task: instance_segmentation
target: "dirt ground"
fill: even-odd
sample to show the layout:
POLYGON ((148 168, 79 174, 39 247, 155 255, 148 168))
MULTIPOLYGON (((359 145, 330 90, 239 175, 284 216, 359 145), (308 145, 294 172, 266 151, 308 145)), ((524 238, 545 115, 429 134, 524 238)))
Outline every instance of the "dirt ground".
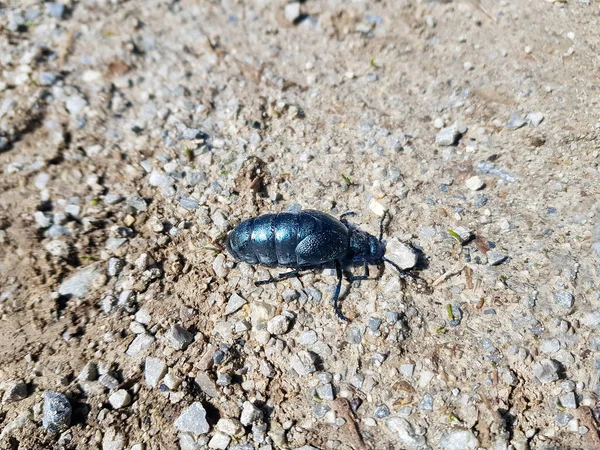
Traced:
POLYGON ((262 0, 66 0, 61 4, 30 0, 0 1, 0 396, 0 449, 339 449, 599 449, 600 389, 600 180, 600 3, 593 0, 470 0, 305 1, 299 4, 262 0), (392 267, 371 268, 371 279, 343 287, 342 311, 353 319, 348 325, 336 318, 331 301, 337 278, 329 268, 271 285, 255 287, 254 282, 281 271, 236 262, 221 247, 224 234, 245 218, 299 206, 333 214, 354 211, 353 223, 376 236, 382 211, 391 211, 384 238, 411 244, 403 250, 419 257, 413 270, 429 284, 429 290, 399 276, 392 267), (64 393, 73 412, 56 433, 47 429, 51 414, 43 396, 49 391, 64 393))

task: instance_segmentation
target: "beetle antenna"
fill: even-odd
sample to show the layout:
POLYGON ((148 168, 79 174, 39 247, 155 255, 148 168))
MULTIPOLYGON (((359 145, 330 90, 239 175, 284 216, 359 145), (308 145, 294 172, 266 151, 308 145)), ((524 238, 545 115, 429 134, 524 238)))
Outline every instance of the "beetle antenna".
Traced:
POLYGON ((380 229, 379 238, 379 242, 382 242, 383 235, 384 229, 384 223, 386 216, 389 216, 389 213, 387 209, 384 213, 380 222, 380 229))
POLYGON ((418 276, 404 270, 400 268, 397 264, 390 260, 384 257, 381 259, 386 262, 393 266, 399 273, 402 276, 407 276, 415 280, 420 279, 418 276))

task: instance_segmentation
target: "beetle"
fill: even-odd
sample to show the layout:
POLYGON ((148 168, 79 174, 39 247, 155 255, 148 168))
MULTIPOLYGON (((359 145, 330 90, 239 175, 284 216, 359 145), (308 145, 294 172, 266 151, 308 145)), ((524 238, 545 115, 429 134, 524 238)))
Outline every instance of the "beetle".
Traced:
POLYGON ((369 279, 369 265, 380 265, 385 262, 393 266, 401 275, 421 280, 418 276, 402 270, 397 264, 385 257, 386 248, 383 239, 384 221, 389 212, 385 212, 381 220, 378 238, 361 230, 345 218, 354 212, 343 213, 339 219, 323 212, 312 210, 302 210, 297 212, 268 213, 242 221, 226 236, 226 246, 230 254, 237 260, 252 264, 259 264, 270 267, 285 267, 294 269, 266 280, 256 281, 256 286, 277 282, 298 275, 300 271, 307 270, 334 263, 337 275, 337 285, 333 298, 334 311, 342 321, 350 321, 340 311, 338 304, 342 280, 342 268, 350 264, 363 265, 364 275, 346 277, 349 282, 369 279))

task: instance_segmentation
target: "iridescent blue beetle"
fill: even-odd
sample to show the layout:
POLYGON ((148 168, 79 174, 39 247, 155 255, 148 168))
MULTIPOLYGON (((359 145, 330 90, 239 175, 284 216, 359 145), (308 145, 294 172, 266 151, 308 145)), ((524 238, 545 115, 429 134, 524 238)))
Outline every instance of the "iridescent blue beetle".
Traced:
POLYGON ((259 264, 272 267, 288 267, 294 269, 266 280, 255 282, 256 286, 280 281, 299 274, 303 270, 308 270, 334 263, 338 280, 333 300, 335 313, 341 320, 350 321, 339 311, 338 302, 342 279, 342 267, 352 264, 361 264, 364 268, 364 274, 360 276, 352 276, 347 278, 349 282, 368 279, 369 275, 369 264, 378 265, 387 262, 397 269, 400 274, 414 278, 418 277, 402 270, 399 266, 385 257, 385 244, 382 240, 386 212, 381 219, 379 238, 362 231, 346 220, 347 216, 355 213, 350 212, 342 215, 339 220, 323 212, 312 210, 304 210, 297 212, 285 212, 274 214, 265 214, 242 222, 226 237, 226 245, 229 252, 235 259, 251 264, 259 264))

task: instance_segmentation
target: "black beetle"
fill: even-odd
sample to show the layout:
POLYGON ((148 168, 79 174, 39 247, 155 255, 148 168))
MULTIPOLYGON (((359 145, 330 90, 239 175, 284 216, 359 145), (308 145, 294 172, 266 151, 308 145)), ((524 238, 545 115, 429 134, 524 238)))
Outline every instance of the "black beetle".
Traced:
POLYGON ((314 210, 303 210, 298 212, 285 212, 274 214, 266 214, 243 221, 229 233, 226 239, 226 245, 229 252, 236 260, 273 267, 288 267, 294 269, 266 280, 255 282, 256 286, 276 282, 297 275, 302 270, 308 270, 334 262, 336 269, 338 281, 333 300, 336 316, 345 321, 349 321, 338 308, 338 298, 341 290, 342 274, 342 267, 351 264, 362 264, 364 268, 364 275, 347 277, 348 281, 365 280, 369 275, 368 264, 380 265, 385 261, 397 269, 400 274, 419 279, 416 275, 403 271, 397 264, 384 257, 386 248, 382 238, 386 211, 381 220, 379 238, 360 230, 354 225, 348 222, 345 217, 354 213, 350 212, 343 214, 339 220, 325 213, 314 210))

